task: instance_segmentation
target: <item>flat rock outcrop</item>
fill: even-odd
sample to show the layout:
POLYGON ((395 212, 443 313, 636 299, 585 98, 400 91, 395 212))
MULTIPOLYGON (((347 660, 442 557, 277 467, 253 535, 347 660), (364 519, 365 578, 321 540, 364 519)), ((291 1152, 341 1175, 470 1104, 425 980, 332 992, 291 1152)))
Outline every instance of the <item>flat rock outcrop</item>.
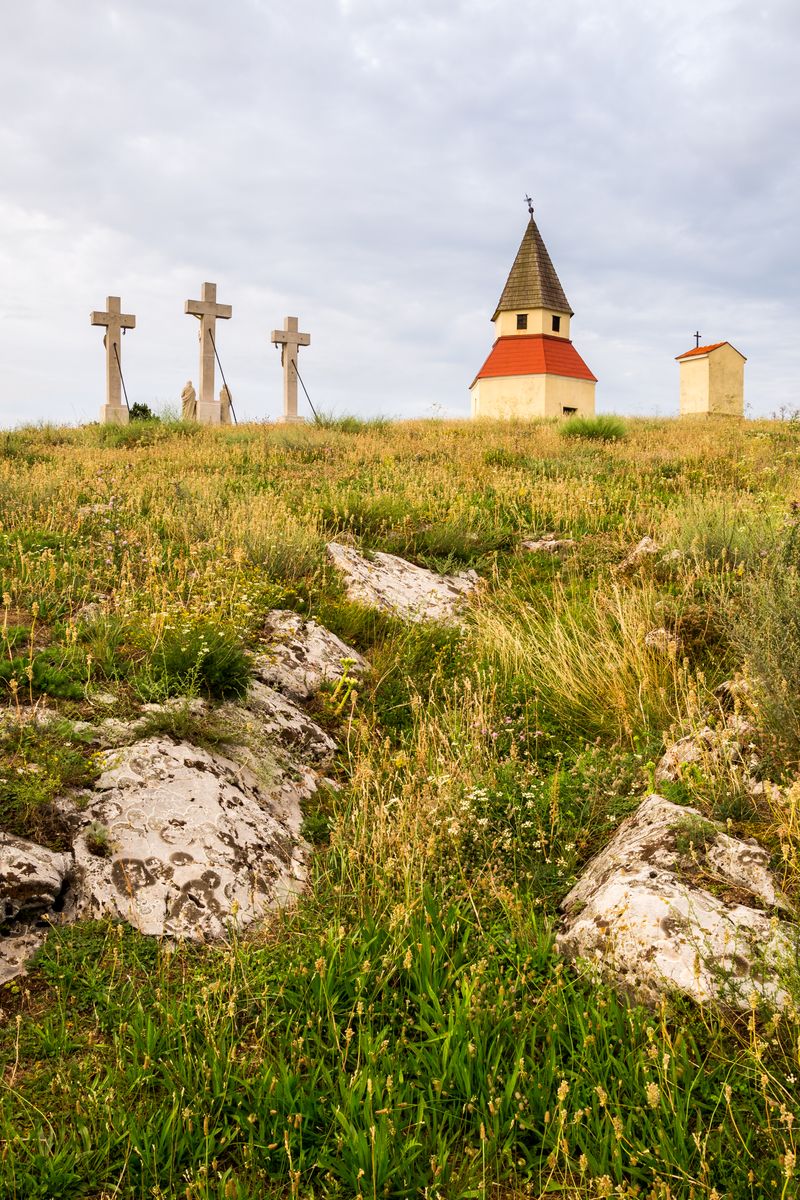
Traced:
POLYGON ((4 922, 28 916, 38 916, 50 909, 62 890, 71 865, 71 855, 49 850, 33 842, 4 833, 0 833, 0 921, 4 922))
POLYGON ((368 668, 367 662, 361 655, 316 621, 287 610, 274 610, 269 614, 268 627, 271 643, 267 651, 258 656, 255 665, 256 677, 271 687, 277 689, 296 701, 302 702, 317 693, 323 683, 337 682, 347 670, 350 676, 363 674, 368 668))
MULTIPOLYGON (((45 937, 48 923, 107 916, 125 921, 147 934, 200 941, 225 937, 233 928, 243 929, 296 896, 305 884, 310 848, 302 837, 302 803, 315 793, 336 751, 336 743, 296 701, 311 697, 326 680, 340 679, 345 669, 363 673, 369 666, 361 656, 317 623, 287 612, 272 613, 273 650, 258 661, 246 701, 213 706, 202 699, 174 698, 161 705, 146 705, 133 721, 112 717, 74 725, 101 750, 103 770, 84 808, 64 796, 55 803, 73 835, 72 849, 61 853, 0 833, 0 983, 18 974, 45 937), (194 729, 199 746, 173 732, 194 729)), ((59 716, 41 708, 32 718, 45 723, 59 716)))
POLYGON ((71 854, 51 851, 28 840, 0 833, 0 985, 23 972, 25 963, 41 944, 46 936, 47 925, 42 918, 58 906, 73 864, 71 854))
POLYGON ((478 575, 472 570, 454 575, 441 575, 391 554, 376 552, 367 557, 352 547, 333 542, 327 545, 328 554, 344 578, 346 590, 350 599, 410 621, 438 621, 452 623, 458 620, 469 596, 476 591, 480 583, 478 575))
POLYGON ((282 802, 274 808, 268 787, 249 768, 223 756, 189 744, 154 737, 105 754, 106 769, 95 786, 97 796, 85 812, 88 825, 74 840, 77 917, 113 916, 126 921, 144 933, 200 940, 224 937, 232 927, 245 928, 269 909, 284 903, 301 889, 306 873, 307 847, 287 826, 282 802), (98 855, 92 829, 104 829, 108 852, 98 855))
POLYGON ((592 860, 563 903, 564 920, 556 945, 563 955, 587 965, 634 997, 653 1003, 668 992, 681 992, 697 1001, 747 1011, 754 999, 780 1008, 789 998, 781 982, 781 969, 792 961, 798 950, 798 926, 779 915, 788 908, 775 885, 766 851, 755 843, 730 838, 695 809, 680 807, 653 793, 622 823, 608 846, 592 860))

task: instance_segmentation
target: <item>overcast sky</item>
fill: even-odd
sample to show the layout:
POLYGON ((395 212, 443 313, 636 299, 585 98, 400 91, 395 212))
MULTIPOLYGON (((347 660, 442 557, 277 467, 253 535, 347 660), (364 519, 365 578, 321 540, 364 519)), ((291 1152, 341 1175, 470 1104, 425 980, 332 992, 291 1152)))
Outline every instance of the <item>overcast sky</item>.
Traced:
POLYGON ((693 346, 695 328, 706 342, 729 340, 746 355, 745 398, 752 416, 800 406, 798 328, 800 153, 800 4, 792 0, 438 0, 5 0, 0 55, 0 423, 95 420, 104 399, 103 330, 89 326, 89 313, 117 293, 138 324, 124 339, 123 366, 130 400, 176 407, 185 380, 197 381, 197 321, 182 310, 205 280, 217 281, 219 300, 233 305, 233 319, 218 326, 217 345, 240 418, 275 419, 281 409, 281 372, 268 334, 292 313, 312 336, 299 367, 317 409, 394 416, 469 415, 468 386, 492 346, 492 315, 526 225, 525 192, 574 312, 572 341, 597 376, 598 410, 663 415, 677 412, 678 370, 673 357, 693 346))

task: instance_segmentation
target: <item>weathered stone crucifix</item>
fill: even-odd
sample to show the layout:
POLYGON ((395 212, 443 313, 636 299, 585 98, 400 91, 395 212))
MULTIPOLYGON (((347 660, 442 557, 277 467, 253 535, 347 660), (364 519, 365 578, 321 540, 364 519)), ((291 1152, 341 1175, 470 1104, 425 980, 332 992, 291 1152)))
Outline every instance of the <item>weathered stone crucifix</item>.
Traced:
POLYGON ((121 313, 121 297, 108 296, 106 311, 93 311, 90 315, 91 325, 107 327, 104 342, 106 353, 106 403, 101 412, 101 423, 127 424, 129 419, 127 403, 122 404, 121 337, 121 330, 136 328, 136 319, 134 315, 121 313))
POLYGON ((185 313, 200 318, 200 343, 199 390, 197 402, 197 422, 205 424, 220 424, 221 420, 220 402, 215 395, 214 379, 215 375, 215 336, 217 319, 230 319, 232 315, 232 306, 216 303, 216 283, 203 282, 200 301, 187 300, 185 304, 185 313))
POLYGON ((284 372, 284 409, 282 422, 296 422, 304 419, 297 414, 297 382, 298 378, 297 363, 298 347, 310 345, 310 334, 298 332, 298 317, 285 317, 283 330, 272 331, 271 340, 275 345, 281 345, 281 360, 284 372))

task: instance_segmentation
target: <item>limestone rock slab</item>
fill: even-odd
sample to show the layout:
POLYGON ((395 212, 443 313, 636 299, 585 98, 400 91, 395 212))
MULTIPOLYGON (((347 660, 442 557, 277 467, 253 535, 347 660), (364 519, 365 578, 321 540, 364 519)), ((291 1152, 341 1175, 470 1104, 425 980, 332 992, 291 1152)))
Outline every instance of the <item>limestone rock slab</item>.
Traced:
POLYGON ((343 575, 348 596, 353 600, 411 621, 439 621, 452 623, 457 621, 469 596, 475 592, 481 581, 473 569, 454 575, 441 575, 413 564, 397 556, 377 551, 368 558, 352 547, 333 542, 327 545, 328 553, 336 567, 343 575))
POLYGON ((629 552, 616 568, 619 573, 626 573, 636 569, 659 553, 661 548, 650 536, 644 536, 629 552))
POLYGON ((240 717, 249 723, 254 723, 260 736, 269 738, 294 760, 317 767, 325 765, 331 761, 336 750, 336 742, 306 713, 284 695, 263 683, 256 681, 251 687, 248 697, 247 708, 238 710, 240 717))
POLYGON ((72 864, 71 855, 52 851, 33 842, 0 832, 0 922, 33 919, 50 910, 61 892, 72 864))
POLYGON ((304 701, 316 694, 324 682, 336 682, 341 679, 346 669, 350 676, 363 674, 368 668, 368 663, 357 651, 347 645, 337 636, 313 620, 287 610, 273 610, 268 617, 267 624, 271 643, 267 651, 255 660, 255 674, 258 679, 297 701, 304 701))
POLYGON ((664 754, 657 764, 654 777, 656 785, 680 780, 686 766, 707 764, 716 771, 734 767, 755 771, 758 766, 758 756, 752 743, 754 728, 745 718, 736 713, 730 713, 715 727, 707 725, 679 739, 667 747, 664 754))
POLYGON ((43 942, 47 931, 43 918, 48 916, 59 901, 72 867, 72 855, 54 852, 28 840, 0 832, 0 985, 24 973, 26 963, 43 942))
MULTIPOLYGON (((233 925, 241 929, 300 892, 306 873, 307 847, 287 825, 283 814, 253 770, 219 754, 164 738, 151 738, 106 755, 106 769, 96 784, 97 798, 86 811, 87 819, 104 827, 111 853, 107 858, 96 855, 86 828, 75 838, 76 916, 88 917, 107 915, 127 921, 144 933, 199 940, 225 937, 233 925)), ((295 798, 295 829, 300 825, 299 800, 295 798)))
POLYGON ((798 926, 758 907, 757 902, 769 907, 781 903, 763 848, 727 836, 693 809, 678 806, 655 794, 647 797, 634 815, 623 821, 609 845, 588 865, 582 877, 563 902, 564 921, 556 946, 568 958, 582 962, 638 998, 655 1003, 662 994, 678 991, 697 1001, 747 1011, 754 995, 771 1006, 782 1006, 789 998, 780 981, 781 970, 798 953, 798 926), (681 847, 680 830, 688 828, 699 834, 689 857, 681 847))
POLYGON ((554 535, 544 535, 543 537, 526 539, 521 542, 521 547, 530 552, 545 553, 555 555, 562 551, 572 549, 576 543, 574 539, 568 538, 558 538, 554 535))
POLYGON ((42 928, 20 926, 18 930, 5 935, 0 935, 0 986, 26 973, 27 965, 32 957, 45 941, 47 930, 42 928))

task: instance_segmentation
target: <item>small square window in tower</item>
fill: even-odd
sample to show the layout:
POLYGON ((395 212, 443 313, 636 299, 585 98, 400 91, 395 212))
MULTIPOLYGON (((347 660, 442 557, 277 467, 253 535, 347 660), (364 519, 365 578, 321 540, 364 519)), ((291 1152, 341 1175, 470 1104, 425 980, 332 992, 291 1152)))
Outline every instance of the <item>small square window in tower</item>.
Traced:
POLYGON ((560 332, 561 319, 560 316, 554 315, 552 318, 552 332, 560 332))
POLYGON ((516 321, 516 326, 517 330, 526 330, 528 318, 527 314, 517 314, 516 321))

